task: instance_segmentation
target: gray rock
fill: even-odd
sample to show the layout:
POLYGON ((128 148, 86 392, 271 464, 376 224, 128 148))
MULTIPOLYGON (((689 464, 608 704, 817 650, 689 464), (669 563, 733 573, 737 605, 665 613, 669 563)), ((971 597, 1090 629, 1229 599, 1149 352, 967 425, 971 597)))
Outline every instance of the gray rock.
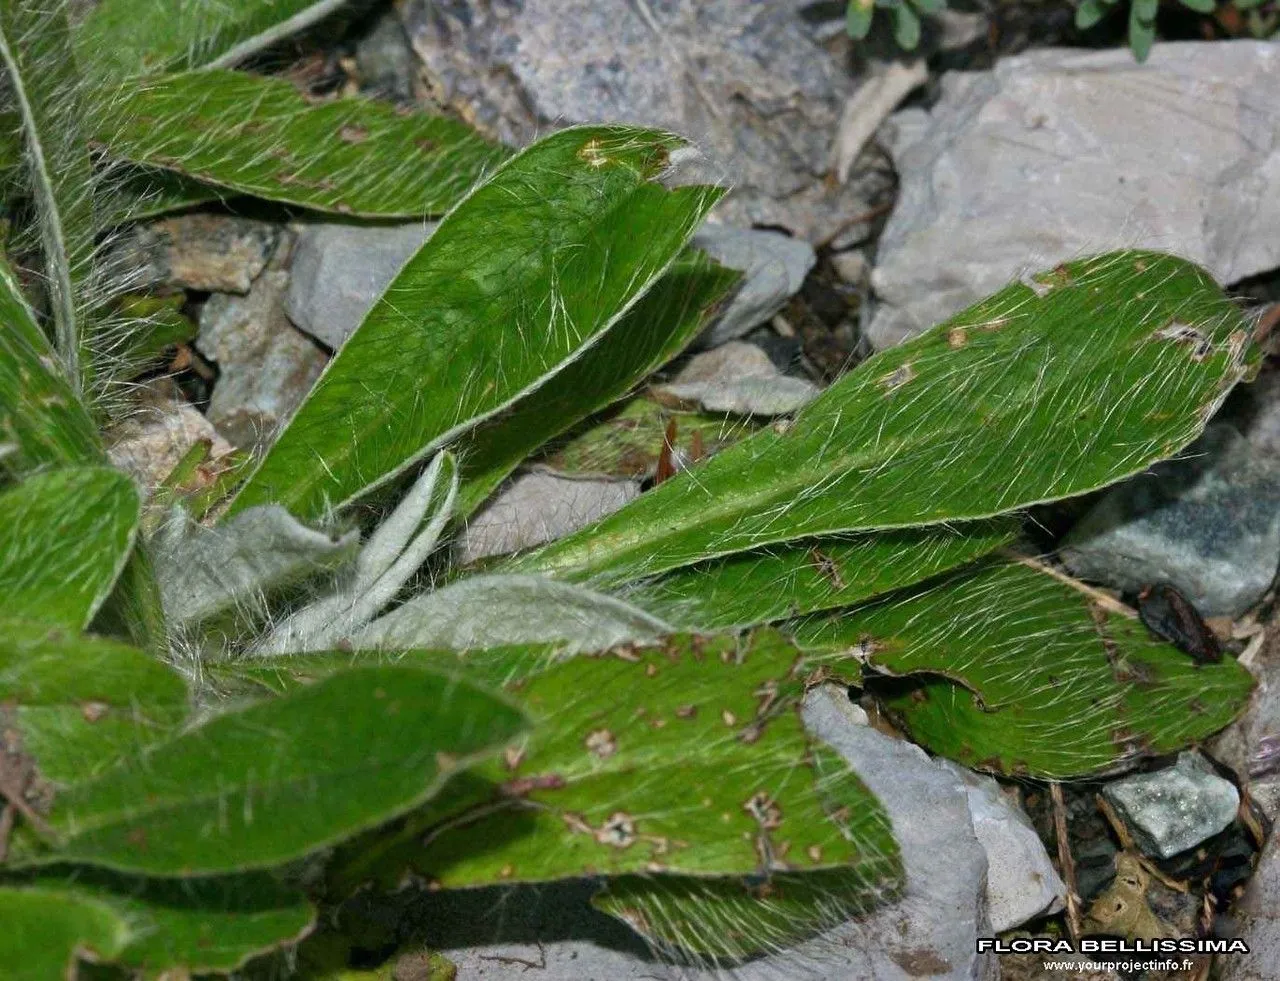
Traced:
POLYGON ((148 495, 167 477, 190 449, 201 439, 210 443, 208 459, 212 466, 235 449, 193 405, 181 400, 175 386, 172 391, 156 391, 154 386, 145 395, 137 411, 105 433, 110 463, 131 475, 148 495))
POLYGON ((733 341, 693 357, 669 384, 655 386, 652 390, 654 397, 665 404, 674 404, 683 408, 699 408, 709 412, 720 412, 744 415, 771 416, 794 412, 820 394, 818 387, 806 380, 783 375, 762 349, 750 343, 733 341))
POLYGON ((128 272, 130 288, 140 289, 158 285, 165 285, 204 291, 244 294, 248 291, 253 280, 265 267, 279 240, 280 228, 269 223, 243 218, 218 215, 190 214, 137 225, 130 229, 112 249, 110 263, 128 272))
POLYGON ((1025 271, 1048 267, 1064 259, 1124 246, 1146 246, 1174 252, 1205 265, 1218 280, 1228 283, 1280 266, 1280 239, 1272 233, 1280 218, 1280 104, 1272 96, 1280 51, 1270 42, 1234 41, 1225 43, 1178 42, 1157 44, 1145 65, 1137 65, 1124 47, 1103 51, 1051 48, 1000 60, 993 71, 944 75, 941 97, 929 113, 913 108, 896 114, 885 128, 897 131, 889 146, 902 181, 898 204, 880 239, 873 285, 882 302, 867 332, 874 346, 884 348, 933 325, 1001 287, 1025 271))
POLYGON ((482 509, 470 518, 458 541, 459 559, 464 562, 471 562, 487 556, 504 554, 562 537, 618 509, 640 494, 639 483, 632 481, 585 480, 571 479, 548 473, 535 472, 518 476, 482 509))
POLYGON ((1155 772, 1139 774, 1106 784, 1102 793, 1132 831, 1137 845, 1145 853, 1156 858, 1167 858, 1194 847, 1226 828, 1235 818, 1240 800, 1238 791, 1233 784, 1219 776, 1194 752, 1180 753, 1175 765, 1155 772))
POLYGON ((807 242, 774 231, 747 229, 708 223, 693 235, 692 244, 705 251, 724 266, 743 271, 744 278, 729 304, 703 336, 703 343, 713 346, 742 336, 756 326, 766 322, 785 305, 788 299, 800 290, 806 276, 816 262, 815 252, 807 242))
POLYGON ((1160 580, 1172 583, 1192 601, 1204 616, 1239 615, 1262 597, 1275 576, 1280 556, 1280 457, 1257 452, 1232 425, 1217 422, 1177 460, 1164 462, 1108 493, 1065 538, 1060 555, 1073 574, 1131 592, 1160 580))
POLYGON ((415 59, 402 23, 396 11, 390 9, 380 16, 371 29, 356 45, 356 65, 363 88, 379 96, 402 102, 412 100, 414 92, 415 59))
POLYGON ((265 444, 302 401, 324 368, 328 356, 319 346, 292 326, 283 313, 283 299, 289 280, 287 272, 271 271, 261 274, 246 297, 217 294, 209 298, 201 313, 197 347, 221 369, 208 406, 208 417, 237 447, 253 450, 265 444))
POLYGON ((1209 747, 1215 759, 1230 767, 1240 779, 1249 782, 1251 794, 1271 820, 1280 822, 1280 628, 1274 621, 1264 644, 1256 657, 1241 660, 1255 677, 1256 686, 1245 712, 1212 741, 1209 747))
POLYGON ((1233 904, 1219 930, 1220 935, 1245 939, 1250 951, 1248 955, 1219 956, 1216 960, 1222 981, 1271 981, 1280 976, 1280 835, 1273 834, 1263 852, 1256 870, 1247 885, 1243 896, 1233 904))
POLYGON ((459 967, 458 981, 520 979, 529 964, 540 966, 539 976, 564 981, 824 981, 834 978, 885 981, 996 981, 1000 966, 993 955, 975 955, 975 938, 992 934, 985 907, 986 858, 970 823, 966 793, 960 780, 913 745, 852 721, 841 702, 847 700, 839 689, 817 688, 806 699, 803 716, 807 727, 849 762, 884 805, 902 849, 907 884, 903 896, 865 916, 784 951, 732 968, 711 971, 657 963, 624 927, 589 909, 590 884, 543 887, 520 898, 439 893, 427 916, 441 927, 431 939, 459 967), (448 938, 460 928, 475 939, 468 946, 449 946, 448 938))
POLYGON ((309 224, 300 231, 292 260, 291 276, 285 308, 289 317, 297 327, 336 350, 359 325, 374 302, 407 261, 430 236, 436 224, 419 222, 400 226, 376 227, 340 224, 309 224))
POLYGON ((866 208, 872 180, 880 187, 882 174, 864 175, 847 187, 824 187, 829 145, 852 82, 843 64, 810 37, 795 5, 751 0, 571 0, 410 0, 403 9, 408 32, 440 102, 509 144, 522 145, 551 128, 579 122, 622 122, 660 127, 687 136, 709 156, 710 175, 735 188, 719 212, 735 225, 780 225, 813 242, 834 233, 848 217, 866 208))
POLYGON ((987 902, 993 930, 997 934, 1013 929, 1039 916, 1057 912, 1064 908, 1066 889, 1030 819, 1004 792, 995 780, 945 760, 939 760, 940 765, 956 775, 963 783, 975 833, 988 858, 987 902))

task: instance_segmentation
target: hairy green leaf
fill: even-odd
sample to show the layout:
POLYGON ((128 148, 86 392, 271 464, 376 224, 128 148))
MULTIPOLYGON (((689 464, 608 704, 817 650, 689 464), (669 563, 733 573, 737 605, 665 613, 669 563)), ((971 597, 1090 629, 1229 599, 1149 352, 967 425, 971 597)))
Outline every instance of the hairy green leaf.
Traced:
POLYGON ((1204 665, 1150 635, 1137 620, 1107 612, 1084 593, 1021 563, 985 563, 933 584, 885 598, 864 607, 802 623, 796 639, 806 650, 858 654, 876 668, 896 676, 921 673, 932 676, 921 685, 890 684, 885 693, 888 707, 901 718, 912 738, 931 750, 965 764, 999 773, 1045 779, 1082 777, 1128 767, 1143 756, 1173 752, 1206 737, 1229 723, 1244 707, 1252 687, 1251 676, 1232 659, 1204 665))
POLYGON ((870 30, 874 15, 875 6, 873 0, 849 0, 846 10, 846 31, 852 38, 860 40, 866 37, 870 30))
POLYGON ((47 464, 90 463, 105 461, 93 421, 62 372, 57 369, 54 354, 23 297, 10 268, 0 258, 0 475, 18 476, 47 464))
POLYGON ((0 494, 0 592, 8 614, 84 630, 110 592, 129 555, 139 519, 140 503, 135 487, 126 475, 105 466, 52 471, 35 475, 0 494))
MULTIPOLYGON (((740 279, 740 273, 721 267, 698 251, 687 250, 609 333, 609 338, 566 367, 556 378, 459 441, 458 453, 465 462, 457 509, 461 518, 473 512, 531 452, 583 419, 626 395, 633 387, 682 350, 705 327, 708 316, 725 293, 740 279)), ((660 431, 655 452, 662 447, 660 431)))
POLYGON ((237 969, 254 956, 299 939, 314 923, 315 910, 298 888, 281 884, 266 873, 250 873, 238 876, 175 881, 139 879, 94 869, 72 868, 61 881, 47 872, 36 879, 36 884, 65 888, 71 896, 101 904, 121 917, 128 925, 128 938, 111 962, 153 976, 165 971, 188 973, 225 972, 237 969))
POLYGON ((904 50, 914 50, 918 45, 920 40, 921 28, 919 17, 906 0, 899 0, 891 9, 895 42, 904 50))
POLYGON ((802 537, 917 526, 991 516, 1098 488, 1142 470, 1191 442, 1227 393, 1258 361, 1246 321, 1207 274, 1189 262, 1160 253, 1127 251, 1072 262, 1005 289, 910 342, 871 357, 805 408, 790 425, 770 427, 664 483, 608 517, 573 535, 509 562, 505 571, 539 571, 566 578, 611 582, 632 580, 712 558, 802 537))
POLYGON ((1216 0, 1180 0, 1181 4, 1189 9, 1202 14, 1212 14, 1216 8, 1216 0))
POLYGON ((7 981, 50 981, 75 977, 76 955, 87 955, 99 960, 114 958, 123 948, 129 935, 128 923, 110 905, 67 888, 0 886, 0 952, 0 961, 7 981))
POLYGON ((94 221, 92 168, 81 126, 77 71, 70 45, 64 5, 43 0, 7 0, 0 8, 0 64, 7 76, 8 89, 21 120, 27 188, 35 202, 57 352, 67 382, 77 393, 83 388, 83 330, 80 322, 94 248, 94 221))
POLYGON ((664 188, 659 182, 681 140, 659 132, 625 127, 589 126, 564 129, 529 147, 501 167, 452 212, 402 270, 329 365, 316 386, 230 506, 233 512, 261 503, 279 502, 304 519, 315 518, 388 480, 435 449, 501 411, 563 369, 617 323, 673 261, 720 191, 705 187, 664 188))
POLYGON ((843 539, 817 539, 780 545, 758 552, 748 552, 680 569, 625 592, 626 600, 682 628, 708 631, 761 624, 856 603, 915 583, 974 560, 1013 540, 1019 525, 1012 519, 994 519, 953 528, 937 527, 880 532, 843 539))
POLYGON ((407 667, 385 666, 347 670, 277 698, 234 709, 120 764, 94 781, 71 787, 57 798, 50 820, 67 841, 55 858, 162 877, 220 874, 268 867, 298 858, 393 817, 431 797, 456 770, 501 746, 523 728, 520 712, 464 681, 407 667))
POLYGON ((1109 8, 1102 0, 1082 0, 1075 13, 1075 26, 1081 30, 1086 30, 1102 20, 1109 8))
MULTIPOLYGON (((684 636, 648 648, 626 645, 592 656, 550 657, 541 649, 474 651, 458 661, 468 676, 505 685, 529 712, 535 723, 527 742, 463 777, 450 795, 411 817, 395 834, 353 847, 338 861, 336 879, 351 886, 370 878, 392 884, 407 867, 446 888, 620 874, 657 877, 656 891, 741 894, 744 922, 759 921, 761 936, 725 938, 740 954, 812 932, 895 883, 900 870, 890 826, 878 802, 842 761, 807 737, 797 712, 806 672, 795 648, 781 636, 764 630, 748 638, 684 636), (841 884, 836 890, 792 886, 816 870, 841 884), (698 876, 703 886, 680 882, 680 876, 698 876)), ((627 917, 626 885, 611 912, 627 917)), ((430 658, 420 651, 404 657, 430 658)))
POLYGON ((213 63, 233 63, 240 57, 303 29, 342 6, 347 0, 199 0, 99 0, 75 31, 76 49, 82 63, 98 72, 116 77, 195 68, 213 63))
POLYGON ((416 218, 449 210, 481 176, 508 156, 508 151, 486 141, 467 126, 447 118, 401 112, 390 105, 359 97, 310 104, 287 81, 231 71, 196 71, 139 82, 103 109, 94 134, 113 154, 137 164, 169 170, 230 191, 317 210, 347 215, 416 218))
POLYGON ((23 752, 33 759, 43 777, 59 785, 85 780, 122 758, 169 735, 189 712, 186 683, 168 667, 139 650, 106 639, 74 635, 46 624, 0 619, 0 703, 21 737, 23 752))

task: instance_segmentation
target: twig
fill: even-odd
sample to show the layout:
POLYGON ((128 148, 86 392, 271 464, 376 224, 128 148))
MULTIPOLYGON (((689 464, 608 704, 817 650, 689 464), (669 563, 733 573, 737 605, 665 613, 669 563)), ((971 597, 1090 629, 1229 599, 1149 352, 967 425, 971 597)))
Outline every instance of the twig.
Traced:
POLYGON ((908 93, 928 80, 929 75, 924 59, 917 59, 906 65, 896 61, 891 63, 881 72, 864 82, 846 101, 832 146, 830 158, 830 170, 836 184, 845 184, 855 160, 880 125, 908 93))
POLYGON ((1089 597, 1099 606, 1110 612, 1133 619, 1138 619, 1137 611, 1103 591, 1090 586, 1065 574, 1038 560, 1006 548, 998 550, 1002 556, 1036 570, 1067 585, 1089 597))
POLYGON ((828 246, 852 227, 875 219, 892 211, 895 202, 889 201, 862 211, 844 220, 830 233, 814 244, 816 249, 822 249, 828 246))
POLYGON ((493 955, 478 955, 480 960, 494 961, 506 965, 521 965, 525 971, 532 969, 544 970, 547 968, 545 950, 541 941, 537 941, 539 960, 535 961, 513 956, 493 955))
POLYGON ((0 796, 6 799, 13 809, 22 815, 43 838, 50 841, 59 841, 59 836, 45 820, 26 800, 23 793, 24 788, 21 783, 15 787, 10 778, 12 774, 0 772, 0 796))
POLYGON ((8 847, 15 820, 15 809, 7 804, 0 811, 0 865, 6 861, 8 853, 8 847))
POLYGON ((1073 942, 1077 942, 1081 935, 1080 904, 1076 871, 1068 839, 1065 804, 1060 783, 1050 782, 1050 791, 1053 807, 1053 817, 1059 862, 1067 889, 1066 908, 1068 931, 1073 942))

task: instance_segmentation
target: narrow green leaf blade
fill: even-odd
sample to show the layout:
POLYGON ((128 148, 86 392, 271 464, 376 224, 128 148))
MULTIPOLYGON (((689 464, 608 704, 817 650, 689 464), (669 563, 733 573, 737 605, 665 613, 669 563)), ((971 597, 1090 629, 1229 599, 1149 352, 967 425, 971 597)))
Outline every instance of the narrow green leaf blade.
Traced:
POLYGON ((21 737, 23 752, 32 758, 44 778, 63 785, 92 778, 106 767, 171 734, 188 713, 188 693, 184 681, 167 666, 139 650, 106 639, 73 635, 45 624, 3 618, 0 622, 0 703, 21 737))
POLYGON ((64 5, 34 0, 9 0, 0 7, 0 65, 7 76, 7 87, 21 119, 27 189, 34 200, 58 356, 67 382, 78 393, 84 386, 84 339, 81 321, 94 247, 93 172, 83 135, 77 71, 71 49, 64 5))
POLYGON ((76 30, 76 50, 82 63, 103 74, 117 77, 194 68, 209 64, 241 46, 249 48, 272 37, 282 38, 338 8, 346 0, 226 0, 215 3, 162 0, 103 0, 95 5, 76 30))
POLYGON ((1189 9, 1202 14, 1212 14, 1216 8, 1216 0, 1180 0, 1181 4, 1189 9))
POLYGON ((1142 757, 1176 751, 1226 726, 1245 706, 1253 684, 1250 675, 1231 657, 1218 664, 1196 664, 1189 656, 1152 637, 1138 621, 1097 608, 1086 594, 1023 564, 986 563, 920 589, 894 595, 859 609, 802 623, 796 634, 799 645, 809 651, 858 652, 874 667, 893 675, 924 674, 943 677, 916 688, 890 687, 885 701, 901 719, 913 739, 936 753, 1001 774, 1060 780, 1094 775, 1129 766, 1142 757))
POLYGON ((103 466, 52 471, 33 476, 0 494, 0 592, 8 614, 59 625, 78 631, 85 628, 111 591, 131 551, 140 515, 140 500, 131 479, 121 472, 103 466))
POLYGON ((815 539, 771 547, 766 551, 744 553, 683 568, 624 592, 629 602, 681 628, 707 631, 752 626, 857 603, 921 581, 971 561, 1012 542, 1020 525, 1013 519, 994 519, 953 528, 939 527, 880 532, 847 539, 815 539))
POLYGON ((528 394, 582 354, 625 314, 677 257, 694 228, 721 194, 718 189, 696 186, 668 190, 658 182, 681 140, 663 133, 627 127, 587 126, 561 130, 514 156, 452 212, 404 268, 328 366, 323 376, 231 505, 232 513, 257 504, 279 502, 305 520, 317 517, 388 480, 420 458, 528 394))
POLYGON ((1232 386, 1258 363, 1247 323, 1207 273, 1185 260, 1159 253, 1128 251, 1070 262, 1027 282, 1012 285, 914 340, 870 358, 799 413, 792 425, 768 428, 657 487, 589 528, 509 562, 503 571, 541 571, 563 578, 616 582, 638 579, 700 561, 802 537, 907 527, 987 517, 1096 489, 1140 471, 1192 441, 1232 386))
POLYGON ((58 366, 52 349, 41 331, 8 265, 0 258, 0 475, 18 476, 47 464, 93 463, 105 460, 94 423, 58 366))
POLYGON ((209 875, 265 868, 295 859, 385 821, 431 797, 457 769, 494 750, 519 732, 524 721, 518 711, 468 683, 408 667, 382 666, 343 671, 281 697, 227 712, 123 764, 94 781, 70 788, 57 799, 50 820, 67 841, 57 858, 159 877, 209 875))
POLYGON ((78 954, 92 955, 97 960, 114 958, 123 947, 129 935, 128 925, 121 916, 108 905, 67 888, 0 886, 0 922, 5 926, 0 932, 0 961, 8 981, 54 981, 75 976, 74 964, 78 954))
POLYGON ((476 429, 458 442, 458 455, 465 461, 457 506, 458 517, 468 516, 532 451, 623 396, 654 371, 681 351, 705 327, 709 313, 741 276, 737 272, 720 266, 700 252, 688 249, 610 332, 606 341, 589 349, 581 358, 569 364, 554 380, 518 402, 507 412, 476 429))
POLYGON ((37 877, 36 884, 65 887, 72 895, 101 904, 114 912, 128 924, 128 938, 111 962, 153 976, 168 970, 187 974, 234 971, 255 956, 302 938, 315 921, 315 910, 298 888, 284 885, 264 872, 228 877, 175 881, 138 879, 96 869, 74 868, 61 882, 50 874, 37 877))
POLYGON ((360 97, 315 104, 307 102, 287 81, 232 71, 209 70, 160 77, 131 87, 105 107, 96 125, 96 135, 112 154, 141 165, 173 171, 229 191, 326 212, 369 217, 418 218, 447 211, 486 173, 508 156, 508 150, 488 142, 464 124, 443 117, 402 113, 390 105, 360 97))

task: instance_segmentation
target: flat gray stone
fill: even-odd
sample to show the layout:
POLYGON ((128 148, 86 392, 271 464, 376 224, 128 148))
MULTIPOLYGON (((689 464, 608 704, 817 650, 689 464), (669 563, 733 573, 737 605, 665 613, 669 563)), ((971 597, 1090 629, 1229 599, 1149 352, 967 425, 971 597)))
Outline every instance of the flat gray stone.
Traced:
POLYGON ((1133 593, 1155 582, 1170 582, 1186 595, 1204 616, 1239 615, 1259 600, 1271 584, 1280 561, 1280 456, 1257 452, 1232 424, 1216 423, 1178 459, 1165 462, 1111 490, 1066 536, 1059 552, 1068 569, 1077 576, 1133 593))
POLYGON ((694 356, 670 383, 653 387, 652 394, 661 402, 684 408, 697 408, 707 411, 767 417, 794 412, 818 396, 821 389, 807 380, 783 375, 763 350, 753 344, 739 341, 733 341, 694 356))
POLYGON ((1135 842, 1144 853, 1157 858, 1167 858, 1192 848, 1223 830, 1234 820, 1239 806, 1239 792, 1233 784, 1219 776, 1194 752, 1180 753, 1175 765, 1155 772, 1139 774, 1105 784, 1103 794, 1134 834, 1135 842))
POLYGON ((871 185, 884 186, 882 174, 858 175, 844 187, 825 187, 830 144, 853 81, 841 60, 814 41, 797 5, 742 0, 408 0, 403 9, 406 26, 438 101, 504 142, 522 146, 551 129, 583 122, 620 122, 658 127, 686 136, 708 156, 706 177, 734 188, 717 212, 738 226, 778 225, 814 242, 836 233, 848 218, 867 208, 871 185))
POLYGON ((435 229, 435 223, 418 222, 397 226, 365 226, 341 224, 309 224, 300 229, 291 264, 291 277, 285 307, 288 316, 297 327, 336 350, 359 325, 374 302, 403 266, 435 229))
POLYGON ((1229 283, 1280 266, 1280 194, 1280 103, 1274 97, 1280 50, 1265 40, 1222 42, 1164 42, 1155 46, 1145 65, 1136 64, 1128 50, 1045 49, 1001 60, 992 71, 945 74, 940 99, 930 111, 907 109, 890 118, 890 150, 901 179, 899 200, 879 242, 872 284, 881 303, 867 331, 872 344, 881 349, 923 331, 1020 276, 1081 255, 1123 247, 1149 247, 1174 252, 1204 265, 1220 282, 1229 283))
POLYGON ((579 480, 541 472, 519 475, 470 519, 459 536, 457 545, 460 561, 471 562, 488 556, 505 554, 562 537, 618 509, 640 495, 640 485, 633 481, 579 480))
POLYGON ((694 234, 691 244, 703 250, 723 265, 744 272, 743 280, 727 306, 703 335, 703 343, 714 346, 742 336, 758 325, 768 322, 802 286, 805 278, 816 262, 815 249, 807 242, 775 231, 740 228, 717 224, 706 224, 694 234))
POLYGON ((283 301, 289 278, 286 272, 270 271, 260 274, 246 297, 218 293, 210 297, 201 312, 197 348, 220 367, 208 409, 209 420, 237 446, 248 451, 264 446, 293 413, 319 377, 328 359, 323 349, 291 324, 283 312, 283 301))
POLYGON ((1002 790, 997 781, 946 760, 938 760, 939 764, 957 776, 964 785, 975 833, 987 857, 987 904, 994 933, 1004 933, 1040 916, 1058 912, 1065 907, 1066 888, 1030 819, 1002 790))

